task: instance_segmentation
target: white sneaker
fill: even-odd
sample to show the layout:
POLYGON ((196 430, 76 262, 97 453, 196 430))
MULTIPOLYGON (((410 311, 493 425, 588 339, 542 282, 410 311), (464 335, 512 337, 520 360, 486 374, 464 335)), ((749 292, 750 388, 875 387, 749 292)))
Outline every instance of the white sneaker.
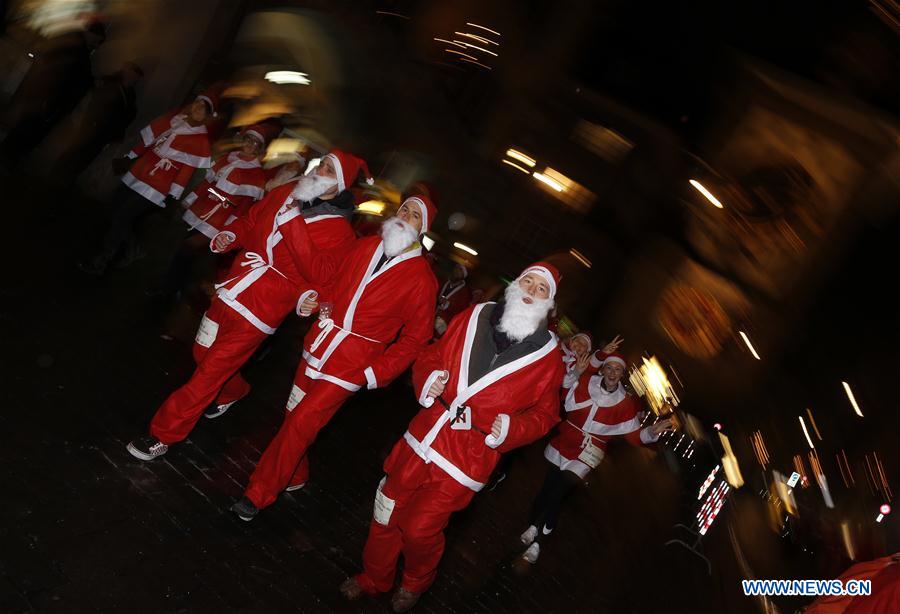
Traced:
POLYGON ((538 530, 536 526, 530 525, 526 531, 521 534, 520 539, 521 543, 527 546, 533 543, 537 536, 538 530))
POLYGON ((204 413, 204 417, 210 419, 214 419, 221 416, 228 411, 228 410, 236 401, 231 402, 227 403, 209 407, 204 413))
POLYGON ((285 488, 284 491, 287 492, 291 492, 299 490, 305 487, 306 482, 305 482, 295 485, 291 485, 285 488))
POLYGON ((540 551, 540 547, 539 543, 535 542, 528 547, 522 555, 522 559, 531 564, 535 564, 539 557, 540 551))

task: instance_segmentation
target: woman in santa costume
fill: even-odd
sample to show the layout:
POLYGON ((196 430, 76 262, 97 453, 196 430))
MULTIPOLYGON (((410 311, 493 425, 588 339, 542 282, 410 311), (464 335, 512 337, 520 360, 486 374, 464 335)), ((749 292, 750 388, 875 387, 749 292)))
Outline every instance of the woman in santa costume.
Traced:
POLYGON ((626 391, 621 381, 626 371, 626 363, 621 354, 612 351, 604 360, 599 373, 584 371, 574 383, 566 387, 567 392, 564 403, 565 416, 556 435, 545 448, 544 456, 552 464, 540 492, 532 505, 531 524, 521 536, 521 541, 527 548, 521 557, 529 563, 535 563, 540 553, 540 542, 555 529, 560 505, 566 495, 588 475, 603 460, 608 442, 615 437, 624 437, 634 445, 646 445, 657 441, 661 434, 671 428, 671 419, 661 420, 641 429, 641 407, 636 397, 626 391))
POLYGON ((624 340, 618 335, 601 349, 591 353, 592 345, 592 338, 589 332, 581 332, 572 336, 567 343, 561 343, 561 350, 563 354, 563 361, 566 368, 566 374, 563 381, 563 400, 566 396, 566 391, 574 386, 583 373, 588 372, 596 375, 606 357, 615 352, 624 340))
MULTIPOLYGON (((320 321, 307 335, 303 354, 286 407, 287 413, 283 425, 263 454, 243 498, 231 508, 243 519, 251 520, 260 509, 273 503, 282 490, 294 490, 303 486, 309 478, 308 449, 319 432, 347 399, 363 386, 372 389, 386 386, 407 369, 431 338, 437 282, 423 254, 419 239, 434 221, 437 210, 426 196, 414 196, 403 202, 396 216, 383 222, 381 236, 362 237, 342 262, 329 289, 319 295, 332 305, 330 314, 320 314, 320 321)), ((319 305, 316 301, 309 301, 300 312, 307 315, 319 305)))
POLYGON ((208 246, 210 240, 229 224, 245 215, 254 204, 264 196, 265 176, 259 159, 278 127, 268 124, 258 124, 242 129, 240 136, 240 148, 220 157, 206 173, 206 177, 181 202, 186 208, 182 218, 187 225, 189 234, 181 245, 172 262, 157 293, 169 295, 179 290, 187 280, 195 263, 209 253, 208 246))
POLYGON ((303 258, 313 252, 345 252, 356 239, 348 221, 353 209, 353 199, 348 190, 361 171, 368 177, 368 169, 364 161, 351 154, 335 150, 326 156, 314 172, 296 183, 283 186, 270 193, 245 216, 232 222, 209 243, 214 253, 239 251, 226 281, 217 286, 217 295, 200 324, 194 343, 195 371, 188 382, 169 396, 152 419, 148 435, 128 443, 129 453, 142 460, 150 460, 165 453, 170 445, 186 438, 205 409, 209 418, 220 416, 235 402, 248 394, 251 388, 239 371, 263 340, 274 332, 288 314, 315 292, 301 272, 303 258))
POLYGON ((86 273, 99 275, 103 274, 120 249, 132 239, 133 228, 137 221, 176 202, 181 196, 195 170, 211 168, 210 143, 206 123, 216 112, 219 97, 215 91, 199 95, 187 108, 160 117, 140 131, 141 142, 122 159, 114 160, 114 169, 121 171, 130 166, 121 179, 122 184, 115 196, 117 207, 99 250, 89 261, 79 263, 79 268, 86 273))
POLYGON ((340 590, 348 600, 392 589, 399 555, 404 554, 403 578, 391 601, 395 612, 408 611, 433 582, 444 547, 443 532, 452 513, 464 509, 488 479, 502 454, 543 437, 558 421, 558 391, 564 373, 556 336, 547 329, 546 319, 556 294, 559 275, 555 268, 544 262, 527 267, 505 291, 505 303, 484 303, 471 307, 453 319, 445 336, 425 350, 413 367, 414 386, 421 408, 383 465, 386 475, 376 490, 374 516, 363 555, 363 572, 343 582, 340 590))
POLYGON ((472 295, 467 284, 468 270, 465 266, 459 263, 455 263, 451 278, 447 280, 441 288, 438 298, 435 322, 435 336, 439 337, 444 334, 450 321, 472 303, 472 295))

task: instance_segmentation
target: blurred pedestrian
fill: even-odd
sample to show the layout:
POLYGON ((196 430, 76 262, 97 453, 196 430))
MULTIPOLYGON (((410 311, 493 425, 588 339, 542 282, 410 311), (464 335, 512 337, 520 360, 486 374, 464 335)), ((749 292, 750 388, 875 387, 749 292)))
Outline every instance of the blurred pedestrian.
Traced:
POLYGON ((299 152, 294 152, 280 164, 264 169, 266 180, 265 189, 268 193, 278 187, 297 180, 302 176, 307 167, 307 159, 299 152))
POLYGON ((565 419, 560 425, 556 435, 545 448, 544 455, 551 465, 540 491, 532 506, 530 517, 530 525, 520 537, 522 544, 527 547, 521 558, 534 565, 540 555, 541 543, 557 527, 557 518, 561 504, 567 495, 603 460, 608 442, 615 437, 623 437, 634 445, 646 445, 656 442, 664 431, 670 430, 672 423, 670 419, 664 419, 641 429, 641 407, 639 401, 625 389, 621 381, 626 371, 626 362, 622 355, 614 352, 609 354, 604 361, 599 374, 584 372, 574 384, 568 387, 564 403, 565 419))
POLYGON ((79 268, 88 274, 102 275, 123 247, 131 241, 131 252, 125 255, 120 265, 126 265, 138 256, 139 247, 133 240, 134 225, 140 220, 177 202, 196 169, 210 169, 210 143, 205 123, 216 111, 217 95, 211 92, 200 95, 184 109, 166 114, 141 130, 141 143, 129 152, 126 157, 113 160, 114 172, 124 173, 114 199, 116 208, 99 250, 89 259, 78 264, 79 268))
POLYGON ((211 270, 214 256, 209 249, 209 242, 229 224, 245 216, 253 205, 264 196, 265 176, 259 159, 278 127, 267 124, 259 124, 242 129, 240 136, 240 148, 220 157, 206 173, 206 177, 181 202, 187 208, 182 217, 188 228, 188 235, 182 243, 159 286, 150 293, 170 296, 182 289, 200 263, 208 262, 211 270))
POLYGON ((64 185, 71 184, 75 179, 109 143, 122 141, 127 128, 135 118, 137 111, 135 86, 143 77, 143 70, 133 62, 126 62, 119 71, 99 79, 92 90, 87 96, 68 135, 58 154, 51 173, 56 180, 64 185))
MULTIPOLYGON (((186 438, 204 412, 210 418, 221 416, 237 401, 249 394, 250 386, 240 373, 241 368, 268 335, 272 335, 291 310, 303 311, 306 300, 316 292, 302 274, 305 259, 311 254, 331 250, 341 254, 350 248, 355 238, 348 220, 353 210, 353 199, 348 189, 362 170, 368 175, 365 162, 349 153, 334 151, 324 157, 314 173, 276 189, 250 209, 249 214, 231 223, 210 242, 210 249, 217 254, 240 250, 226 281, 218 285, 217 295, 200 323, 193 348, 197 367, 188 382, 171 394, 157 411, 150 424, 149 433, 130 442, 126 448, 136 458, 149 461, 167 452, 169 446, 186 438)), ((329 284, 333 270, 320 275, 319 284, 329 284)))
MULTIPOLYGON (((273 503, 281 492, 302 487, 309 478, 308 450, 319 432, 349 397, 364 385, 368 389, 383 388, 407 370, 431 338, 437 282, 422 254, 421 237, 434 222, 437 210, 424 195, 406 199, 395 216, 383 222, 381 236, 363 237, 343 259, 333 281, 319 296, 330 304, 329 313, 322 315, 318 326, 311 328, 306 338, 303 356, 296 373, 284 423, 261 457, 243 497, 232 508, 243 520, 250 520, 263 508, 273 503)), ((310 312, 321 304, 311 299, 306 311, 310 312)))
POLYGON ((452 514, 465 508, 487 480, 502 454, 541 438, 558 422, 558 391, 564 373, 556 337, 547 330, 546 319, 556 294, 559 274, 550 264, 538 263, 525 269, 505 293, 505 303, 484 303, 467 309, 452 321, 444 337, 426 348, 413 367, 414 385, 421 408, 383 465, 386 473, 376 492, 374 515, 363 555, 363 572, 345 581, 339 588, 347 599, 356 599, 363 593, 372 595, 391 590, 401 552, 404 557, 403 578, 391 601, 395 612, 405 612, 415 605, 421 594, 433 583, 444 548, 444 530, 452 514))

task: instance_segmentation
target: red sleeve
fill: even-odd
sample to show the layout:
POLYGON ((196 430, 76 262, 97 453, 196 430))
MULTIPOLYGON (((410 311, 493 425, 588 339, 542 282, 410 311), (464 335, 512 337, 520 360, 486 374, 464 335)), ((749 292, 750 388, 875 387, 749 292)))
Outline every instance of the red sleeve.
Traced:
POLYGON ((356 237, 349 223, 345 221, 335 232, 326 233, 325 239, 315 243, 311 240, 306 222, 301 218, 295 223, 288 224, 288 232, 283 231, 288 242, 289 249, 300 274, 315 286, 325 288, 332 282, 339 268, 356 241, 356 237))
POLYGON ((235 241, 229 245, 225 252, 233 251, 242 248, 244 244, 244 240, 248 232, 255 226, 257 219, 262 212, 270 203, 270 196, 266 196, 263 200, 250 208, 246 215, 239 217, 223 229, 222 233, 229 232, 235 235, 235 241))
POLYGON ((172 111, 155 119, 149 124, 140 130, 139 135, 139 143, 126 155, 131 158, 137 158, 144 154, 153 144, 156 138, 170 127, 172 118, 176 115, 177 111, 172 111))
POLYGON ((427 345, 414 362, 412 371, 413 379, 413 388, 420 404, 426 407, 430 407, 432 402, 425 402, 426 394, 434 380, 433 373, 437 371, 449 371, 453 361, 446 355, 450 346, 460 334, 464 334, 471 314, 474 309, 474 306, 464 311, 451 321, 447 331, 437 342, 427 345))
POLYGON ((539 399, 534 405, 518 411, 501 420, 508 420, 507 431, 505 438, 501 434, 500 445, 495 447, 498 452, 503 453, 531 443, 542 437, 554 427, 560 420, 558 391, 560 387, 563 375, 563 366, 561 360, 554 366, 555 372, 546 385, 539 399))
POLYGON ((368 388, 384 387, 406 370, 432 337, 437 284, 429 270, 424 266, 421 281, 413 294, 415 300, 407 302, 404 307, 404 324, 399 337, 382 355, 378 357, 366 371, 368 388))
MULTIPOLYGON (((649 446, 654 444, 656 442, 645 443, 641 438, 641 432, 646 427, 639 427, 639 428, 622 436, 629 444, 636 446, 649 446)), ((629 396, 633 409, 634 414, 635 416, 639 414, 643 408, 640 402, 633 396, 629 396)))

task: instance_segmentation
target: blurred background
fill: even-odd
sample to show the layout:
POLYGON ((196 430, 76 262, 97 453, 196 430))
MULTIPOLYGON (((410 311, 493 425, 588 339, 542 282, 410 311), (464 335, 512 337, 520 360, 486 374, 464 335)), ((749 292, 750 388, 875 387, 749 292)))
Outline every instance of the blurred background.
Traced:
MULTIPOLYGON (((426 242, 441 282, 461 263, 479 296, 496 297, 525 264, 545 257, 564 273, 556 324, 562 337, 587 329, 597 342, 621 334, 637 368, 652 355, 668 378, 687 426, 665 444, 662 456, 682 495, 671 516, 690 530, 669 547, 702 556, 704 540, 720 539, 743 577, 835 577, 850 565, 900 551, 898 513, 890 513, 900 468, 896 384, 898 327, 895 292, 900 232, 900 123, 900 4, 891 0, 651 3, 623 1, 235 0, 6 0, 0 3, 0 103, 4 139, 29 120, 29 142, 5 151, 5 180, 63 182, 64 190, 101 203, 117 185, 108 162, 131 148, 142 125, 217 83, 224 83, 227 108, 210 132, 226 141, 239 127, 276 117, 285 129, 268 151, 269 160, 296 149, 312 160, 336 145, 365 157, 377 184, 357 194, 359 233, 374 232, 407 194, 422 190, 435 198, 442 213, 426 242), (703 505, 714 490, 723 500, 728 529, 713 525, 703 505), (94 108, 112 81, 125 106, 94 108), (87 140, 93 144, 75 165, 59 166, 87 140), (26 117, 41 103, 43 116, 26 117)), ((773 609, 778 598, 748 607, 773 609)), ((803 602, 781 600, 787 612, 803 602)))

